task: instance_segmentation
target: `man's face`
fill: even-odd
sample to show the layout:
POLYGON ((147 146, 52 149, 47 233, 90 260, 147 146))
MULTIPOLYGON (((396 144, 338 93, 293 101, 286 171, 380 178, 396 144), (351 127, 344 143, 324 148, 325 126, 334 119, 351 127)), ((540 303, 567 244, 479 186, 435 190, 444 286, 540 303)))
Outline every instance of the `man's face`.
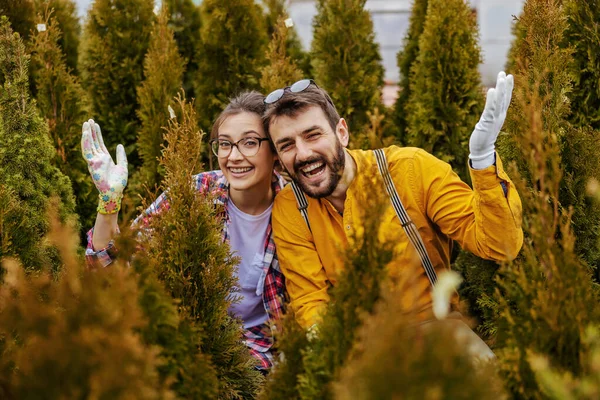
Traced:
POLYGON ((334 132, 331 127, 324 113, 319 106, 311 106, 295 117, 281 116, 275 118, 271 123, 269 131, 280 161, 291 177, 308 196, 315 198, 323 198, 331 195, 337 186, 342 176, 345 165, 345 157, 344 148, 348 143, 348 130, 344 120, 340 119, 334 132))

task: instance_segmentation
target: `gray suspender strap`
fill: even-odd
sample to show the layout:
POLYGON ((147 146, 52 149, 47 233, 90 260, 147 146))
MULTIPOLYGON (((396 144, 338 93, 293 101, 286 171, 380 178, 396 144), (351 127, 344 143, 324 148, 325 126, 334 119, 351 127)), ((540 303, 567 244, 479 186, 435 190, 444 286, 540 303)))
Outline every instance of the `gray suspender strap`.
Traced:
POLYGON ((308 217, 307 209, 308 203, 304 193, 296 183, 292 181, 291 184, 292 189, 297 202, 297 207, 306 223, 307 226, 310 232, 312 233, 308 217))
POLYGON ((422 265, 429 280, 433 287, 437 281, 437 276, 422 239, 415 225, 410 218, 399 197, 393 181, 390 175, 386 158, 382 149, 378 149, 374 151, 380 173, 382 177, 391 202, 407 236, 419 255, 422 265))
MULTIPOLYGON (((437 276, 422 239, 415 225, 410 218, 399 197, 397 191, 389 173, 387 161, 383 150, 378 149, 374 151, 380 173, 384 181, 387 193, 404 230, 409 240, 416 250, 421 260, 422 265, 429 280, 433 287, 437 281, 437 276)), ((297 203, 297 207, 306 223, 309 230, 312 232, 309 221, 307 212, 308 202, 302 190, 292 180, 291 184, 297 203)))

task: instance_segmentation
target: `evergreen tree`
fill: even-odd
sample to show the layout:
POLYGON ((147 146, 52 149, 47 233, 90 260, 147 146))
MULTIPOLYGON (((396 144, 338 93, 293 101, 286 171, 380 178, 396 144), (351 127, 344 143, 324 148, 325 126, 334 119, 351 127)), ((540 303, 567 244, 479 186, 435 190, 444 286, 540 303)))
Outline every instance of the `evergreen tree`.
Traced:
MULTIPOLYGON (((600 250, 597 245, 600 238, 600 204, 593 202, 587 194, 587 184, 591 179, 600 180, 600 157, 595 149, 600 141, 600 129, 595 129, 586 124, 580 113, 582 103, 577 104, 583 92, 591 99, 599 85, 595 85, 591 82, 582 88, 580 79, 587 73, 579 71, 585 40, 573 42, 573 19, 578 7, 561 2, 558 10, 549 17, 560 19, 560 24, 534 27, 524 24, 532 22, 530 17, 518 20, 515 25, 516 40, 511 50, 512 58, 526 64, 522 65, 515 61, 516 71, 522 71, 526 65, 533 65, 537 68, 544 68, 545 59, 534 60, 532 46, 526 43, 528 35, 536 35, 549 38, 552 47, 558 49, 563 56, 548 68, 558 73, 551 75, 553 85, 547 87, 549 92, 541 92, 542 96, 553 96, 551 118, 547 118, 547 124, 552 124, 551 129, 557 132, 563 171, 563 178, 560 182, 560 203, 563 208, 573 207, 572 223, 576 241, 576 253, 580 255, 587 264, 596 269, 596 276, 600 278, 600 250), (573 102, 563 100, 573 98, 573 102)), ((534 181, 524 163, 524 159, 511 134, 500 138, 498 150, 504 160, 516 163, 532 186, 534 181)), ((593 74, 592 62, 587 69, 593 74)), ((529 84, 534 83, 534 77, 530 77, 529 84)), ((593 125, 593 117, 588 122, 593 125)), ((527 9, 531 12, 534 8, 527 9)))
MULTIPOLYGON (((284 324, 284 333, 281 344, 284 349, 285 360, 280 373, 277 366, 267 386, 268 393, 274 394, 275 398, 283 398, 277 393, 285 393, 288 399, 334 399, 334 384, 353 347, 356 345, 356 337, 366 315, 372 313, 381 295, 387 273, 386 267, 392 258, 392 246, 395 238, 387 238, 381 242, 378 233, 381 220, 389 200, 384 196, 375 196, 366 193, 360 200, 363 205, 362 210, 368 210, 369 215, 364 217, 364 226, 351 237, 346 252, 340 256, 345 257, 345 267, 331 291, 331 298, 326 310, 317 328, 313 327, 305 334, 291 323, 284 324)), ((376 176, 357 177, 361 186, 370 187, 381 184, 377 174, 376 176)))
POLYGON ((62 50, 66 57, 66 66, 73 71, 77 70, 78 52, 81 30, 75 2, 72 0, 35 0, 37 14, 46 15, 50 10, 54 10, 52 15, 56 20, 58 28, 62 33, 58 40, 58 45, 62 50))
POLYGON ((224 2, 217 0, 204 0, 201 6, 202 23, 201 34, 201 40, 198 56, 198 72, 195 83, 196 101, 200 125, 204 129, 208 130, 218 115, 228 103, 229 98, 241 90, 259 89, 260 71, 265 63, 264 57, 266 44, 268 40, 266 32, 264 17, 260 6, 252 0, 231 0, 224 2))
MULTIPOLYGON (((287 30, 285 41, 285 52, 300 69, 303 73, 303 76, 308 78, 312 76, 309 54, 303 50, 302 44, 295 28, 291 25, 287 30)), ((275 31, 279 30, 280 19, 286 19, 290 17, 286 9, 286 0, 263 0, 263 3, 267 9, 266 21, 269 38, 274 38, 275 31)), ((267 60, 272 63, 278 61, 268 56, 267 60)), ((287 84, 294 83, 289 81, 287 84)))
POLYGON ((0 0, 0 16, 7 16, 13 30, 19 34, 22 39, 27 40, 31 32, 35 28, 34 24, 35 14, 35 8, 33 0, 0 0))
POLYGON ((69 177, 76 197, 76 212, 79 216, 83 227, 82 240, 85 236, 85 230, 94 224, 96 213, 97 194, 89 175, 85 161, 81 156, 81 123, 89 114, 89 106, 86 95, 76 77, 72 75, 66 63, 66 58, 59 46, 61 35, 57 20, 49 17, 52 10, 48 10, 46 15, 38 22, 45 23, 47 27, 46 31, 35 32, 31 39, 33 76, 37 94, 37 104, 41 115, 49 126, 49 133, 56 151, 52 160, 54 165, 65 175, 69 177))
POLYGON ((130 196, 134 196, 134 203, 139 204, 136 200, 137 195, 146 195, 145 187, 152 190, 159 185, 164 175, 164 171, 159 168, 159 159, 164 142, 164 128, 169 118, 168 106, 181 87, 184 68, 184 62, 179 54, 172 30, 168 26, 168 12, 164 7, 155 24, 151 36, 149 49, 144 61, 144 80, 138 90, 138 98, 139 108, 137 114, 141 124, 138 135, 137 146, 142 163, 141 167, 132 175, 130 196))
POLYGON ((360 346, 356 346, 352 354, 335 385, 336 399, 345 400, 390 399, 505 399, 502 383, 492 364, 473 360, 460 339, 465 334, 459 330, 465 325, 457 325, 449 321, 430 322, 426 324, 418 323, 412 315, 406 313, 398 303, 397 296, 393 292, 386 294, 374 315, 367 317, 357 337, 360 346))
POLYGON ((183 77, 183 86, 187 98, 195 98, 194 87, 194 82, 197 71, 197 57, 198 47, 200 43, 200 31, 201 25, 200 10, 192 0, 166 0, 162 3, 167 6, 170 13, 169 26, 174 31, 174 36, 181 58, 185 61, 186 65, 185 71, 183 77))
POLYGON ((148 48, 153 18, 153 0, 95 0, 92 5, 85 23, 79 63, 79 67, 84 86, 91 95, 96 122, 108 133, 107 148, 113 148, 118 144, 124 144, 128 156, 129 164, 136 168, 140 164, 136 149, 137 130, 140 125, 135 113, 138 107, 136 91, 143 78, 143 60, 148 48))
POLYGON ((0 286, 0 375, 0 397, 4 399, 58 399, 87 397, 119 399, 136 398, 158 399, 173 398, 164 383, 158 379, 157 347, 144 345, 138 332, 145 324, 141 311, 136 301, 138 295, 135 278, 128 267, 118 265, 99 271, 85 269, 77 254, 77 238, 73 231, 56 227, 56 222, 47 240, 61 249, 61 258, 65 264, 59 276, 53 276, 48 264, 37 274, 26 275, 22 267, 13 259, 5 259, 3 265, 6 270, 4 282, 0 286))
POLYGON ((341 116, 347 119, 351 131, 359 133, 367 126, 369 119, 366 113, 380 106, 384 72, 378 45, 375 41, 372 19, 369 12, 364 8, 366 0, 319 0, 317 4, 317 14, 313 22, 314 32, 312 46, 312 55, 315 78, 318 84, 328 91, 341 116))
POLYGON ((502 267, 499 272, 497 350, 501 371, 506 380, 506 386, 515 398, 546 399, 534 374, 530 354, 546 357, 552 367, 577 378, 586 372, 584 354, 588 349, 584 342, 587 325, 599 323, 600 313, 597 306, 598 298, 593 286, 589 270, 576 251, 576 239, 571 221, 572 212, 560 200, 566 175, 563 171, 564 142, 577 138, 582 132, 568 124, 569 104, 563 100, 571 89, 572 84, 569 68, 571 61, 571 49, 563 48, 566 19, 560 0, 527 0, 518 27, 524 30, 514 52, 516 61, 515 88, 511 110, 507 117, 506 129, 519 156, 516 169, 510 172, 523 203, 523 225, 526 238, 521 257, 511 264, 502 267))
POLYGON ((168 211, 157 214, 150 219, 148 227, 152 233, 142 245, 157 271, 158 276, 173 297, 179 301, 180 315, 189 315, 192 321, 202 327, 205 335, 200 347, 203 354, 208 355, 216 371, 219 382, 219 399, 255 398, 262 381, 262 375, 254 368, 255 362, 242 341, 240 321, 229 316, 227 311, 233 299, 231 295, 235 284, 234 269, 238 260, 230 255, 228 246, 221 240, 222 221, 218 210, 216 210, 211 198, 199 195, 192 181, 192 174, 200 170, 201 142, 202 135, 197 129, 197 122, 193 106, 180 99, 174 107, 180 117, 170 121, 165 139, 168 143, 160 163, 166 169, 162 189, 167 190, 168 211))
POLYGON ((276 89, 285 87, 303 78, 303 73, 298 67, 293 58, 289 56, 286 43, 289 33, 284 21, 284 17, 280 17, 278 25, 276 26, 270 43, 266 52, 266 58, 271 61, 267 66, 262 69, 262 76, 260 81, 260 85, 265 95, 276 89))
POLYGON ((71 186, 68 178, 50 163, 55 153, 48 134, 48 128, 36 110, 34 101, 29 98, 28 79, 29 56, 19 35, 13 32, 6 17, 0 19, 0 71, 5 78, 3 89, 0 93, 0 184, 12 190, 21 202, 26 217, 20 222, 18 233, 13 239, 13 254, 18 254, 26 268, 40 268, 54 252, 41 239, 48 231, 48 222, 45 213, 50 197, 56 196, 60 199, 59 216, 64 221, 72 218, 75 205, 71 186))
POLYGON ((564 2, 568 19, 567 29, 565 35, 566 45, 573 48, 573 89, 570 95, 573 122, 580 126, 590 125, 594 130, 600 130, 600 0, 594 0, 581 1, 577 0, 569 0, 564 2))
POLYGON ((397 62, 400 72, 399 91, 394 110, 394 118, 398 131, 397 136, 400 142, 404 143, 407 127, 407 120, 406 105, 410 97, 410 71, 412 66, 418 58, 419 52, 419 39, 424 29, 428 4, 428 0, 414 0, 411 11, 408 31, 403 42, 403 48, 397 53, 397 62))
POLYGON ((449 163, 464 181, 469 181, 467 160, 468 156, 468 139, 478 120, 483 107, 483 97, 481 91, 481 81, 478 67, 481 60, 476 19, 465 0, 430 0, 424 29, 419 41, 419 55, 410 72, 410 97, 405 109, 407 117, 408 131, 405 144, 422 148, 449 163))

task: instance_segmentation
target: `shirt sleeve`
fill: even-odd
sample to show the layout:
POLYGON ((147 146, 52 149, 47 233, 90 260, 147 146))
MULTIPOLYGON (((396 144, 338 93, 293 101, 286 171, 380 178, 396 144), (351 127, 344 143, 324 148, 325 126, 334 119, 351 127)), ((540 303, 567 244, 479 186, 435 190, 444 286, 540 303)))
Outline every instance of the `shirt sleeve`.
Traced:
POLYGON ((521 201, 515 187, 503 168, 500 158, 496 154, 496 164, 481 170, 470 169, 473 189, 459 179, 448 164, 422 151, 415 154, 414 173, 422 178, 426 212, 431 221, 437 225, 443 233, 459 243, 462 247, 480 257, 496 261, 503 261, 515 259, 523 244, 522 218, 522 208, 521 201))
MULTIPOLYGON (((118 250, 113 240, 104 248, 96 250, 93 246, 93 235, 94 227, 87 232, 87 243, 85 255, 86 259, 86 263, 89 268, 93 268, 106 267, 112 263, 116 258, 118 254, 118 250)), ((168 201, 165 193, 162 193, 148 208, 133 221, 132 225, 141 228, 138 234, 144 232, 148 233, 148 227, 151 216, 156 213, 168 208, 168 201)), ((117 236, 120 232, 118 227, 116 232, 117 236)))
MULTIPOLYGON (((86 263, 89 268, 102 268, 106 267, 112 263, 115 259, 117 255, 118 251, 114 244, 114 242, 112 239, 106 247, 98 250, 95 250, 93 246, 93 235, 94 227, 88 231, 87 236, 87 245, 85 255, 86 263)), ((117 226, 117 234, 119 234, 119 230, 117 226)))
POLYGON ((307 227, 305 222, 301 217, 294 200, 278 197, 275 201, 272 216, 274 237, 277 253, 281 268, 286 280, 286 287, 291 300, 290 305, 296 314, 296 319, 302 327, 307 328, 318 322, 329 300, 328 289, 330 285, 314 244, 311 234, 307 227))

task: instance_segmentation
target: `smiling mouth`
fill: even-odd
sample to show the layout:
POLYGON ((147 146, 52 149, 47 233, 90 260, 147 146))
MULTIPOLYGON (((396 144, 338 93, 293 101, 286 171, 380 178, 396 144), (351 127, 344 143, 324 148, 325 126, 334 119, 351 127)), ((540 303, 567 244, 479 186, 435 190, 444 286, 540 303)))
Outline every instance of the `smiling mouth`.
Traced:
POLYGON ((239 174, 248 172, 252 170, 254 168, 252 167, 229 167, 228 170, 235 174, 239 174))
POLYGON ((300 169, 301 174, 308 178, 311 178, 320 175, 324 172, 325 168, 325 163, 322 161, 317 161, 319 162, 312 163, 301 168, 300 169))

